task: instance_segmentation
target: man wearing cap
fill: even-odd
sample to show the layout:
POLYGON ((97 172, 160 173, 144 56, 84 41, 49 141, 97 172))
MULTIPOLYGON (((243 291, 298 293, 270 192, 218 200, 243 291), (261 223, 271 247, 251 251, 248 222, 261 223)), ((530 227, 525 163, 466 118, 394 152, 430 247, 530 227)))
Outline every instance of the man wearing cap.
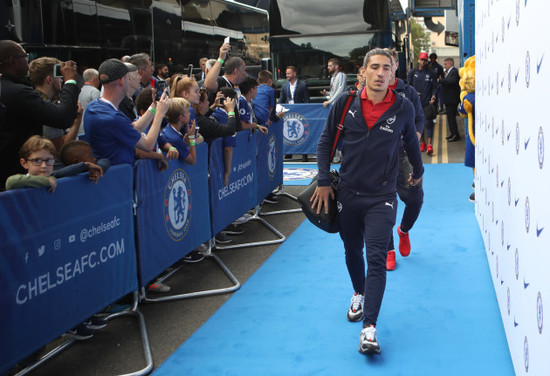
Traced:
POLYGON ((0 40, 0 64, 1 84, 0 101, 5 107, 5 120, 0 126, 0 161, 0 190, 4 189, 5 180, 10 176, 24 171, 20 165, 18 152, 22 145, 30 136, 42 134, 42 126, 46 125, 61 129, 69 128, 74 122, 77 110, 77 101, 80 90, 76 83, 76 63, 72 61, 61 62, 61 71, 64 83, 61 94, 60 102, 56 103, 43 99, 39 93, 33 89, 26 78, 29 70, 28 55, 21 45, 11 40, 0 40))
POLYGON ((118 109, 120 103, 127 95, 129 82, 128 67, 118 59, 108 59, 99 66, 99 77, 104 89, 103 95, 88 106, 84 119, 84 125, 87 137, 96 158, 108 158, 112 165, 127 163, 133 165, 136 147, 145 150, 151 150, 156 142, 162 120, 168 108, 168 97, 164 92, 159 101, 153 103, 142 117, 132 123, 130 119, 118 109), (140 134, 152 121, 152 125, 146 135, 140 134))
POLYGON ((433 152, 432 141, 434 125, 436 114, 436 110, 433 105, 436 99, 436 73, 428 68, 428 54, 425 52, 420 52, 418 62, 418 67, 411 70, 408 75, 408 83, 415 88, 420 98, 421 103, 425 113, 425 125, 424 133, 422 134, 420 147, 422 152, 426 151, 430 156, 433 152))

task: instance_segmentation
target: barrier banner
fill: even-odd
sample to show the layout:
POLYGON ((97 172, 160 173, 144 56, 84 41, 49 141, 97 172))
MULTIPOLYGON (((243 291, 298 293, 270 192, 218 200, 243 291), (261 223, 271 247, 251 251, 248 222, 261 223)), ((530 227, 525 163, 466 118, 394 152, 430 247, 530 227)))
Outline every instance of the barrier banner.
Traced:
POLYGON ((316 147, 327 118, 331 107, 324 108, 322 104, 318 103, 312 103, 310 104, 284 104, 285 108, 289 109, 282 118, 283 126, 283 154, 316 154, 316 147))
POLYGON ((281 120, 269 126, 269 132, 267 135, 257 134, 258 141, 257 170, 258 179, 257 204, 261 203, 266 196, 283 183, 283 176, 282 127, 282 122, 281 120))
POLYGON ((87 173, 74 177, 59 179, 57 189, 51 194, 44 188, 33 188, 19 189, 0 193, 0 375, 11 368, 19 361, 126 294, 137 289, 136 267, 132 209, 132 168, 128 165, 112 166, 96 184, 90 181, 87 173))
POLYGON ((210 173, 211 179, 210 183, 211 195, 212 223, 212 237, 257 204, 257 190, 258 184, 256 158, 257 151, 256 134, 248 130, 236 132, 236 146, 233 151, 231 172, 228 185, 224 186, 224 168, 223 141, 220 137, 213 141, 210 147, 210 173))
POLYGON ((189 165, 179 159, 170 161, 168 169, 164 171, 159 171, 156 161, 145 159, 137 161, 135 168, 136 226, 136 234, 139 265, 139 280, 140 286, 144 286, 170 266, 211 237, 209 212, 208 179, 208 145, 204 143, 196 146, 197 160, 196 165, 189 165))

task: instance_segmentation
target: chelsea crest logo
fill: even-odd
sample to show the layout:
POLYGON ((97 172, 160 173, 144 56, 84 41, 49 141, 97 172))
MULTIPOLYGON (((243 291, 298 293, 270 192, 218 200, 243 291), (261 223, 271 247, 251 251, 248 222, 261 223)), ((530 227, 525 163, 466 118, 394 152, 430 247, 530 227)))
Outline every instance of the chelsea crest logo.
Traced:
POLYGON ((179 241, 183 239, 189 230, 191 219, 191 187, 189 178, 183 169, 176 169, 171 175, 165 188, 163 207, 163 213, 166 229, 171 239, 175 241, 179 241))
POLYGON ((268 169, 267 170, 269 178, 271 181, 275 177, 277 160, 277 149, 276 138, 275 134, 272 133, 269 138, 268 144, 267 157, 267 165, 268 169))
POLYGON ((286 145, 291 145, 293 146, 302 144, 307 138, 309 133, 309 125, 305 117, 298 113, 288 113, 284 115, 283 136, 284 136, 283 140, 286 145))

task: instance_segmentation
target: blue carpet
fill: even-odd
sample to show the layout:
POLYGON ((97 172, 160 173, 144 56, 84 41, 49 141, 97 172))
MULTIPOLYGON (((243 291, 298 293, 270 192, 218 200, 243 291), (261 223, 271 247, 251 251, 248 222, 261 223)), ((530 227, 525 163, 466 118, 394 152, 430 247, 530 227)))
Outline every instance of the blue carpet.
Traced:
POLYGON ((388 283, 377 328, 382 354, 378 356, 363 356, 357 350, 361 323, 349 323, 345 318, 353 290, 345 266, 340 236, 322 233, 306 220, 235 294, 163 364, 155 371, 155 375, 378 375, 514 375, 513 368, 482 242, 474 212, 474 205, 467 200, 471 192, 472 172, 460 164, 426 165, 424 208, 416 225, 411 232, 412 252, 406 259, 398 255, 398 268, 388 274, 388 283))

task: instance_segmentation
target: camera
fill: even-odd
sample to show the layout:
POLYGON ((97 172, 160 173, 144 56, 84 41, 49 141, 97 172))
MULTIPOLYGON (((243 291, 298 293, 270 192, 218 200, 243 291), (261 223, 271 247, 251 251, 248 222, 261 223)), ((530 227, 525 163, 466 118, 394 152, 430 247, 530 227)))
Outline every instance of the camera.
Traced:
POLYGON ((221 97, 223 98, 219 98, 219 103, 220 105, 224 105, 224 103, 225 97, 221 97))
POLYGON ((61 65, 59 64, 55 64, 54 66, 53 73, 53 77, 63 77, 62 73, 61 72, 61 65))

